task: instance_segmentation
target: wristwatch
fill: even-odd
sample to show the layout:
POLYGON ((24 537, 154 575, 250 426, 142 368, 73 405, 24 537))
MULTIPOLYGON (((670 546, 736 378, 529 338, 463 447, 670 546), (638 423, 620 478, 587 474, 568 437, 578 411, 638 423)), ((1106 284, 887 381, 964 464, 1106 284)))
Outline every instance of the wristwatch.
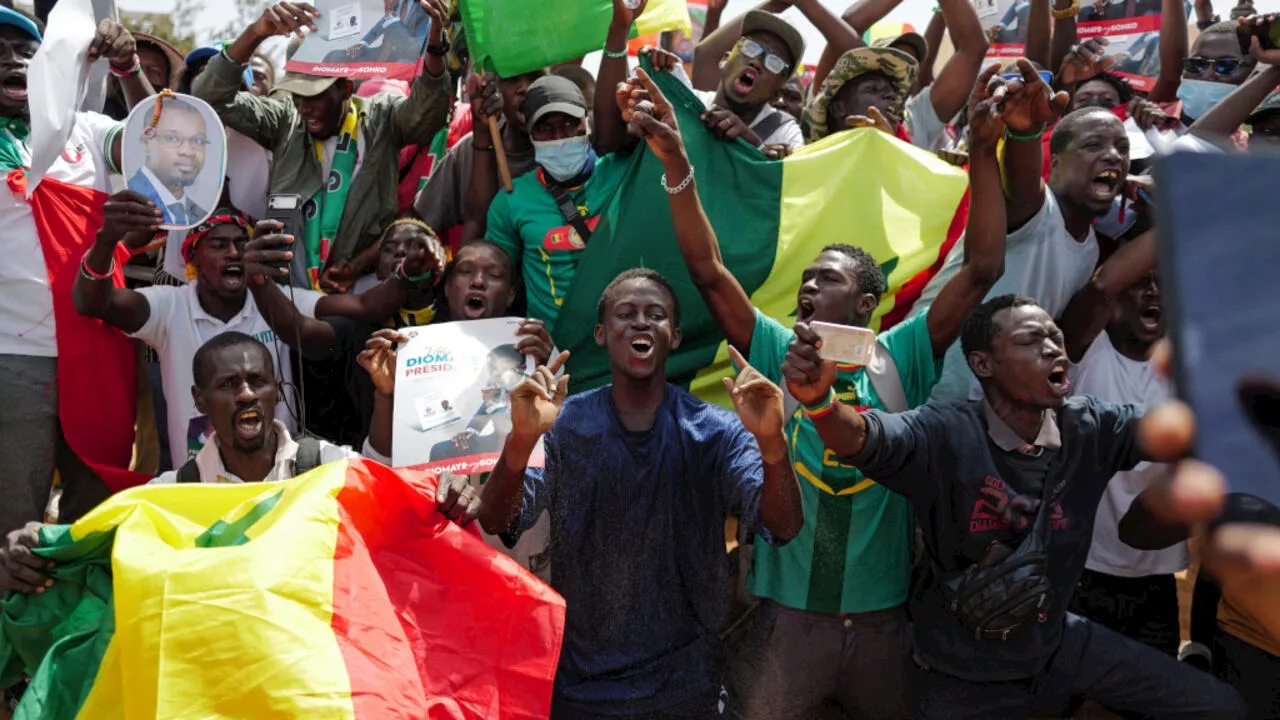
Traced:
POLYGON ((440 44, 428 44, 426 47, 426 52, 430 55, 438 57, 444 57, 448 55, 451 47, 448 37, 442 37, 440 44))

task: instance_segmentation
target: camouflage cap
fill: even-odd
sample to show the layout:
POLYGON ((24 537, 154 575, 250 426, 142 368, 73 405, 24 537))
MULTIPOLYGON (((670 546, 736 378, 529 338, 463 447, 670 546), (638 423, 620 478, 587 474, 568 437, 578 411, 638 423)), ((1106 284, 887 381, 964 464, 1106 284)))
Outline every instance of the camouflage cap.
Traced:
POLYGON ((861 47, 846 52, 840 57, 819 88, 814 92, 803 114, 809 133, 808 142, 814 142, 835 131, 842 129, 843 118, 839 118, 834 128, 828 128, 828 106, 840 89, 853 79, 872 72, 879 72, 894 82, 903 101, 907 99, 918 72, 918 63, 909 54, 893 48, 883 47, 861 47))
POLYGON ((1268 116, 1275 112, 1280 111, 1280 90, 1273 93, 1265 99, 1247 119, 1245 123, 1252 124, 1259 122, 1268 116))
POLYGON ((928 44, 926 38, 915 32, 906 32, 898 35, 886 36, 871 43, 873 47, 891 47, 904 44, 909 46, 915 51, 918 61, 924 61, 928 56, 928 44))

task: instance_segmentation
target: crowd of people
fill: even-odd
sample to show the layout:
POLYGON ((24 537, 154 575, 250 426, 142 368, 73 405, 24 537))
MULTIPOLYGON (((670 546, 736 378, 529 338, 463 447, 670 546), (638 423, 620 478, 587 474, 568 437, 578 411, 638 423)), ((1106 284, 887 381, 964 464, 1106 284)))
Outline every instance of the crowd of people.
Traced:
POLYGON ((1138 149, 1146 130, 1177 134, 1173 147, 1203 152, 1264 152, 1280 143, 1280 50, 1238 42, 1242 11, 1223 22, 1200 0, 1193 43, 1183 0, 1161 0, 1160 75, 1145 95, 1114 73, 1104 42, 1076 38, 1076 0, 1035 0, 1010 9, 1027 56, 1007 65, 985 60, 989 39, 970 0, 940 0, 928 32, 862 40, 899 0, 860 0, 839 16, 818 0, 771 0, 721 24, 721 1, 688 70, 672 52, 650 47, 639 70, 625 47, 640 7, 616 0, 596 74, 577 61, 505 78, 472 67, 447 0, 415 0, 430 20, 410 39, 422 45, 422 72, 410 83, 280 73, 259 50, 269 37, 299 37, 323 18, 306 2, 276 2, 232 42, 188 51, 104 20, 89 51, 112 69, 104 112, 81 112, 45 182, 87 190, 101 221, 74 238, 49 229, 23 191, 31 159, 28 69, 45 32, 40 19, 0 6, 0 167, 11 188, 0 200, 0 533, 0 588, 38 594, 50 585, 38 547, 40 522, 72 523, 112 492, 97 465, 77 456, 60 360, 85 327, 136 341, 137 377, 93 377, 99 386, 137 388, 132 468, 159 483, 277 482, 347 457, 391 464, 396 352, 408 327, 509 316, 522 318, 517 349, 536 369, 509 392, 510 431, 492 474, 442 477, 439 508, 546 580, 568 603, 551 718, 1015 718, 1071 716, 1085 703, 1126 718, 1280 718, 1280 510, 1253 496, 1228 495, 1214 469, 1185 460, 1193 420, 1170 392, 1150 149, 1138 149), (776 162, 837 131, 883 132, 968 172, 967 224, 905 319, 882 331, 866 366, 825 359, 815 322, 868 328, 887 291, 885 272, 866 250, 833 236, 798 278, 793 328, 763 314, 725 263, 702 198, 741 190, 697 178, 683 141, 689 131, 651 75, 673 73, 705 103, 704 130, 776 162), (710 405, 669 380, 667 359, 681 347, 681 298, 670 279, 643 267, 620 273, 599 297, 595 342, 607 352, 611 384, 576 392, 553 332, 582 255, 636 152, 658 158, 680 256, 733 356, 732 411, 710 405), (121 122, 134 106, 165 88, 208 102, 226 129, 226 183, 216 209, 195 208, 158 157, 132 178, 123 178, 121 122), (805 37, 779 12, 794 6, 827 42, 810 84, 800 79, 805 37), (1181 636, 1177 573, 1198 566, 1189 642, 1181 636), (298 200, 296 222, 265 217, 280 197, 298 200), (74 284, 54 281, 55 256, 71 252, 74 284), (944 31, 955 51, 937 68, 944 31), (188 231, 160 227, 208 215, 188 231), (546 467, 528 466, 541 439, 546 467))

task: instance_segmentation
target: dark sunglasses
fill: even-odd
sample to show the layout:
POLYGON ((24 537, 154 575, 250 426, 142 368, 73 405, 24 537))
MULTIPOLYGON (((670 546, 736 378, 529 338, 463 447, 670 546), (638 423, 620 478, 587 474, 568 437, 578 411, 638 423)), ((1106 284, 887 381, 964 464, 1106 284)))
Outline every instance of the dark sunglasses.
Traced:
POLYGON ((789 66, 788 62, 774 53, 766 51, 763 45, 748 37, 743 37, 740 41, 738 46, 741 53, 749 59, 757 59, 764 55, 763 64, 766 70, 775 75, 781 75, 788 70, 789 66))
POLYGON ((1245 64, 1243 60, 1236 58, 1229 58, 1211 59, 1195 56, 1184 59, 1184 67, 1186 71, 1195 74, 1203 74, 1211 65, 1218 76, 1230 76, 1237 72, 1241 66, 1245 64))

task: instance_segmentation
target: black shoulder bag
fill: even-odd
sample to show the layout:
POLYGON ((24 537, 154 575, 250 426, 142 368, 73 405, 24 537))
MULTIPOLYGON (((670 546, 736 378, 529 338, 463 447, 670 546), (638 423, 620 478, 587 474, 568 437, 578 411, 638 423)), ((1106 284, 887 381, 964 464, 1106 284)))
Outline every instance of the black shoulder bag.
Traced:
POLYGON ((974 635, 975 639, 992 638, 1006 640, 1010 634, 1036 622, 1044 622, 1051 592, 1048 576, 1048 551, 1053 470, 1046 474, 1042 499, 1035 521, 1016 549, 1001 561, 989 566, 976 563, 961 571, 945 571, 935 563, 934 574, 947 606, 974 635))
POLYGON ((559 209, 565 221, 571 224, 585 246, 592 233, 587 224, 586 219, 565 189, 558 181, 551 180, 547 183, 547 187, 559 209))
MULTIPOLYGON (((300 476, 321 465, 321 448, 319 439, 306 434, 297 440, 298 450, 294 465, 294 476, 300 476)), ((176 483, 197 483, 201 482, 199 471, 195 458, 192 458, 177 470, 176 483)))

